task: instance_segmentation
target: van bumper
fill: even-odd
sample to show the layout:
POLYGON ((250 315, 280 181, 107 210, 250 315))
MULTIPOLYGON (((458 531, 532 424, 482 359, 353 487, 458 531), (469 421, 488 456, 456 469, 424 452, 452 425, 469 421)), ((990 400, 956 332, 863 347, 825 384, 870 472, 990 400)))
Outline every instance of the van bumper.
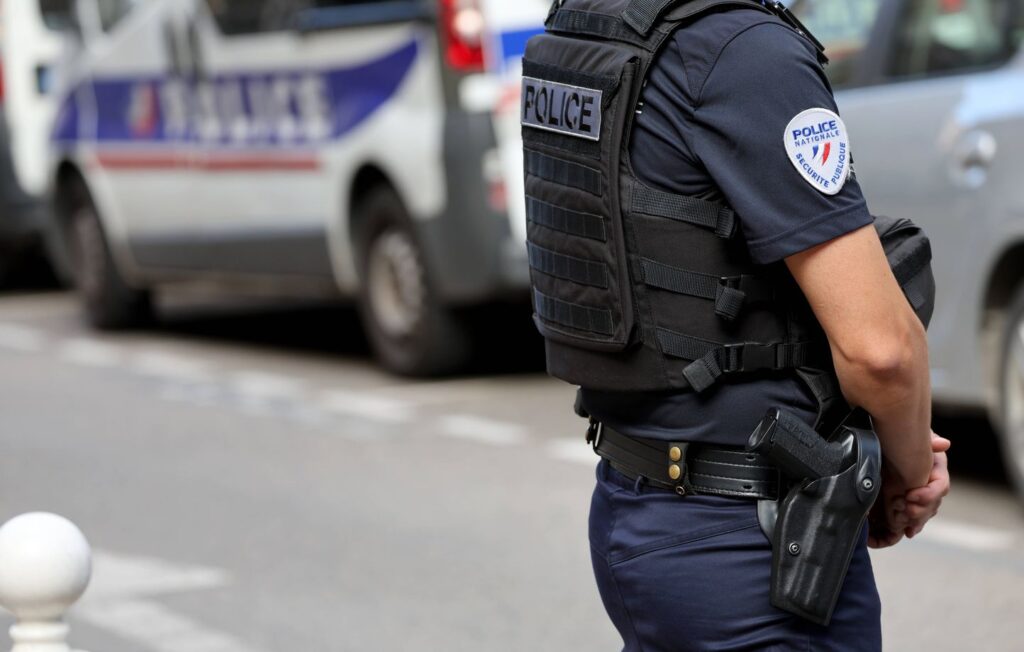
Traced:
POLYGON ((481 303, 493 300, 514 299, 527 296, 529 281, 525 245, 514 238, 507 211, 502 206, 499 210, 488 196, 492 189, 484 175, 485 158, 497 148, 492 118, 489 114, 473 113, 454 110, 447 113, 444 137, 445 148, 444 157, 448 201, 446 211, 435 219, 420 223, 420 239, 424 249, 434 289, 444 302, 452 305, 481 303))

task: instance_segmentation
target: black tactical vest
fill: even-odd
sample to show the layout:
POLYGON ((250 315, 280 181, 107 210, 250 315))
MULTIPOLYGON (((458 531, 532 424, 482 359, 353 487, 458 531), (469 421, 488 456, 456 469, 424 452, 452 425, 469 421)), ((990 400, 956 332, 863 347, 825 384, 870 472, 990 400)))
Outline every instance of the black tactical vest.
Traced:
POLYGON ((725 375, 768 370, 828 370, 831 366, 827 342, 794 281, 782 265, 760 266, 751 263, 744 240, 738 236, 736 216, 726 204, 664 192, 641 183, 628 159, 630 134, 650 66, 676 27, 713 7, 733 5, 769 11, 752 0, 567 0, 555 4, 547 21, 547 33, 530 40, 523 63, 522 113, 528 225, 528 246, 536 324, 546 340, 549 373, 571 383, 605 391, 706 390, 725 375))

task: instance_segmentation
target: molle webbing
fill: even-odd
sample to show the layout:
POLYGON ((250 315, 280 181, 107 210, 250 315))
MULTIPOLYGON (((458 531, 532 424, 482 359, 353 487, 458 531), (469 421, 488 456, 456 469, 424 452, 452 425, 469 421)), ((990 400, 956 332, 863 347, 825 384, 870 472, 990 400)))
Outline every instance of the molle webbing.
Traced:
POLYGON ((528 255, 530 267, 535 270, 545 274, 584 285, 600 288, 608 288, 608 267, 603 263, 558 253, 529 242, 528 247, 528 255))
POLYGON ((538 316, 545 320, 577 330, 605 335, 611 335, 613 331, 611 311, 563 301, 546 295, 535 289, 534 294, 534 307, 538 316))
POLYGON ((601 171, 579 164, 570 162, 534 151, 528 149, 525 153, 525 169, 527 173, 550 182, 579 189, 597 196, 601 196, 601 171))
POLYGON ((608 241, 604 219, 600 216, 576 211, 556 206, 528 196, 526 200, 527 218, 532 223, 564 233, 603 242, 608 241))

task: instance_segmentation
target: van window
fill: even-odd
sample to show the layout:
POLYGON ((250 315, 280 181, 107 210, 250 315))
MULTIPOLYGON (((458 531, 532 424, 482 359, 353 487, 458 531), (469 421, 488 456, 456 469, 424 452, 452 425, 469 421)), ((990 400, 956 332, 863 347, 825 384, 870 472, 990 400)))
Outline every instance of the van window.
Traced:
POLYGON ((74 28, 75 24, 73 12, 73 4, 71 0, 39 0, 39 9, 43 22, 48 29, 55 31, 66 31, 74 28))
POLYGON ((108 32, 136 7, 144 0, 97 0, 96 4, 99 14, 101 27, 104 32, 108 32))
POLYGON ((878 16, 882 0, 798 0, 791 5, 794 12, 814 36, 824 44, 831 63, 826 67, 826 72, 832 84, 838 88, 851 83, 878 16))
POLYGON ((1024 0, 910 0, 898 28, 894 51, 889 71, 891 77, 937 75, 997 65, 1009 59, 1020 44, 1020 16, 1024 7, 1024 0))

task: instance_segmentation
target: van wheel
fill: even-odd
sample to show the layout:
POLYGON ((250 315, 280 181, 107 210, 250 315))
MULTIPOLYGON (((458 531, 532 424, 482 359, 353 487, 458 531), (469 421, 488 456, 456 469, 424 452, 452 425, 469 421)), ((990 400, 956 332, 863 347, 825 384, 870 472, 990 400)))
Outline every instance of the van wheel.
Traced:
POLYGON ((466 325, 453 310, 441 304, 429 281, 424 255, 411 226, 410 218, 398 197, 387 187, 379 187, 370 191, 355 209, 360 231, 359 241, 361 286, 359 300, 360 315, 376 356, 389 371, 404 375, 421 376, 436 375, 457 370, 466 363, 471 349, 466 325))
POLYGON ((69 224, 71 260, 75 285, 83 303, 87 320, 93 326, 100 329, 119 329, 142 325, 152 318, 152 306, 149 292, 130 288, 124 281, 114 263, 104 231, 92 202, 88 197, 81 197, 73 206, 69 224))
POLYGON ((1010 477, 1017 489, 1019 495, 1024 499, 1024 287, 1018 293, 1008 313, 1003 339, 1002 358, 1002 368, 1000 374, 1000 400, 999 423, 1004 462, 1010 477))

